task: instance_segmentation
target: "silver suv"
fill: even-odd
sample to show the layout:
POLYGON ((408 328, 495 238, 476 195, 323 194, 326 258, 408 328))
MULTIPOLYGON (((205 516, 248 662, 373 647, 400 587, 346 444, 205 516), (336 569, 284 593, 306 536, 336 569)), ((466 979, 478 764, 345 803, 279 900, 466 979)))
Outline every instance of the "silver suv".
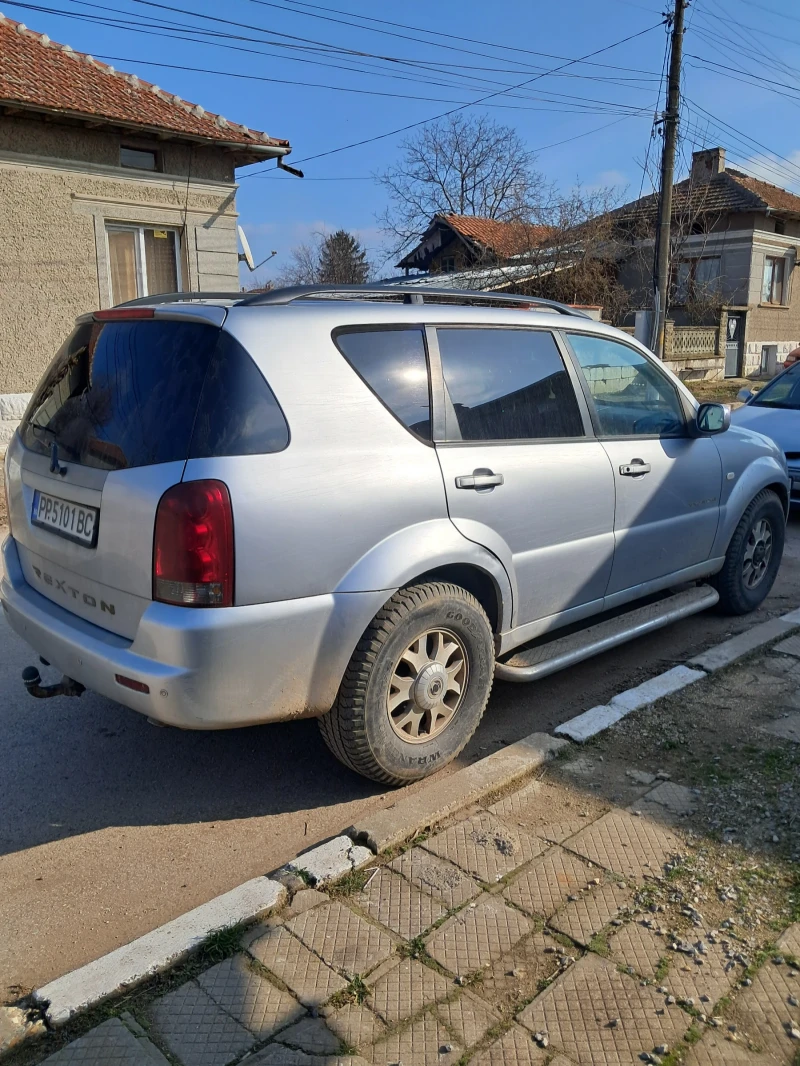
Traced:
POLYGON ((315 716, 334 755, 358 772, 390 784, 424 777, 456 756, 478 725, 495 677, 526 681, 716 602, 733 614, 753 610, 766 597, 780 564, 789 494, 785 457, 770 440, 746 430, 729 428, 730 410, 714 403, 698 406, 684 386, 631 337, 559 304, 487 294, 368 287, 286 289, 245 297, 185 294, 156 297, 83 316, 47 369, 5 458, 11 532, 3 547, 2 603, 10 624, 64 679, 46 687, 33 666, 23 676, 33 696, 100 692, 161 723, 188 729, 215 729, 315 716))

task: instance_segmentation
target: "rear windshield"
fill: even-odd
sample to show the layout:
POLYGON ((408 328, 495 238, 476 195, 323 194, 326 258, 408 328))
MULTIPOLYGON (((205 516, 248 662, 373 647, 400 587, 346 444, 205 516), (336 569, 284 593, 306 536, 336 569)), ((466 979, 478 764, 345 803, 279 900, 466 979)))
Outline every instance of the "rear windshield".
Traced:
POLYGON ((129 468, 187 459, 191 455, 204 456, 242 454, 280 450, 288 444, 288 428, 275 398, 250 356, 232 336, 212 326, 194 322, 138 320, 106 323, 81 323, 60 349, 35 392, 20 430, 24 446, 47 455, 55 442, 59 459, 105 470, 129 468))

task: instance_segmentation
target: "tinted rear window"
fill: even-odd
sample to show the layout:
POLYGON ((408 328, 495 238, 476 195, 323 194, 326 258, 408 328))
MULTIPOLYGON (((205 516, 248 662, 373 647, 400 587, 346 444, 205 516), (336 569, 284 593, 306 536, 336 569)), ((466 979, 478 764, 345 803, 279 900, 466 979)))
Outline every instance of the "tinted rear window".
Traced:
POLYGON ((427 359, 422 329, 407 329, 364 330, 350 333, 339 333, 334 340, 350 364, 396 418, 415 434, 425 440, 431 440, 429 385, 427 359))
MULTIPOLYGON (((46 455, 55 441, 61 460, 106 470, 129 468, 186 459, 191 453, 201 456, 272 450, 276 447, 255 447, 275 438, 274 409, 284 421, 274 397, 247 353, 232 337, 215 327, 193 322, 147 320, 80 324, 59 351, 36 390, 20 430, 25 447, 46 455), (259 436, 257 425, 267 409, 266 433, 259 436), (197 421, 197 438, 192 444, 197 421), (223 384, 219 378, 229 372, 223 384)), ((289 437, 283 421, 284 435, 283 448, 289 437)))

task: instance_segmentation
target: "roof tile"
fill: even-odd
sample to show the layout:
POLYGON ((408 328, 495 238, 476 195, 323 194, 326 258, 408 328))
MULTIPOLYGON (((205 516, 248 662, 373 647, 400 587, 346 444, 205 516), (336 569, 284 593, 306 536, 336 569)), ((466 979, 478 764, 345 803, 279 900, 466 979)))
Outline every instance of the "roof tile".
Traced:
POLYGON ((288 142, 228 121, 195 104, 185 101, 134 75, 120 72, 88 55, 52 41, 47 35, 31 31, 23 24, 0 15, 0 103, 39 110, 52 111, 131 124, 213 142, 242 144, 243 148, 290 147, 288 142))
POLYGON ((508 258, 529 250, 544 241, 549 234, 549 227, 515 222, 508 222, 475 216, 467 216, 444 213, 438 216, 460 235, 479 243, 502 258, 508 258))

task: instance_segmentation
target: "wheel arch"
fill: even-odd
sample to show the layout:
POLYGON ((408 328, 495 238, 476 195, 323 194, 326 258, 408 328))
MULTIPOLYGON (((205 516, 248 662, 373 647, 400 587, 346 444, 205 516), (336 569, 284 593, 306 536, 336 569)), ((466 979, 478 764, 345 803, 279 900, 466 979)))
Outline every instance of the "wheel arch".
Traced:
POLYGON ((789 493, 787 476, 773 456, 760 456, 745 469, 735 485, 724 507, 710 558, 722 558, 726 553, 740 520, 750 504, 762 491, 769 490, 775 492, 781 502, 785 514, 788 514, 789 493))
POLYGON ((503 598, 501 590, 495 578, 492 574, 473 563, 450 563, 429 570, 408 581, 405 587, 430 582, 443 582, 458 585, 474 596, 478 601, 488 617, 494 635, 500 632, 500 621, 503 616, 503 598))

